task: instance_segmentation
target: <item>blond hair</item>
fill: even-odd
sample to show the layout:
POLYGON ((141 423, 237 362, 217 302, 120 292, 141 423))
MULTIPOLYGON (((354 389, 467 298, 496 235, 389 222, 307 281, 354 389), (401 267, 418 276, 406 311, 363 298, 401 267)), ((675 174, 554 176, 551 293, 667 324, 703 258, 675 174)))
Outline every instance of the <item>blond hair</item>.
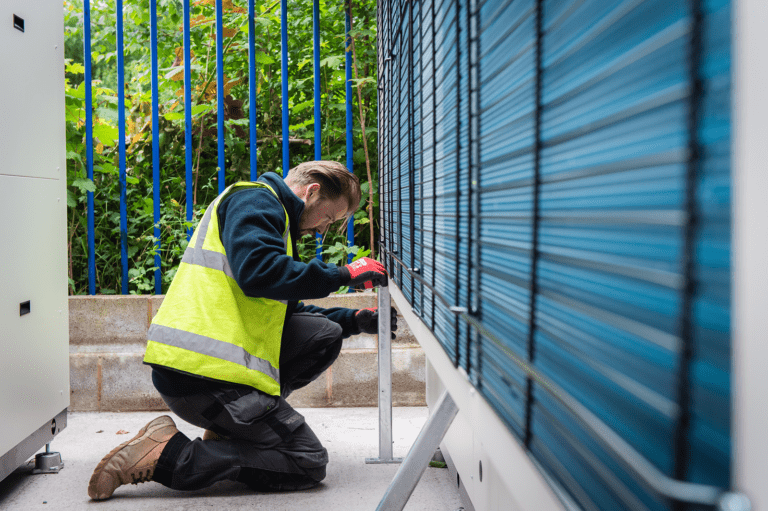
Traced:
POLYGON ((343 165, 335 161, 310 161, 299 164, 289 171, 286 181, 288 185, 301 187, 316 183, 320 184, 320 195, 322 199, 334 201, 343 196, 347 199, 349 213, 355 212, 361 200, 361 192, 359 179, 343 165))

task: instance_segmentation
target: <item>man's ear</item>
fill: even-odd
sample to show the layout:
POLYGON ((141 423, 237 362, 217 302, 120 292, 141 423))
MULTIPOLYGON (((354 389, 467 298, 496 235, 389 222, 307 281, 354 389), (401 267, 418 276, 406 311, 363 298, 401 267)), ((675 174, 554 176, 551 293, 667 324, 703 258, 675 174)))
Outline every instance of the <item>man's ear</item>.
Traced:
POLYGON ((318 183, 310 183, 305 190, 305 200, 306 200, 312 197, 316 200, 320 197, 320 191, 321 185, 318 183))
POLYGON ((318 197, 319 193, 320 185, 317 183, 312 183, 304 187, 290 186, 290 187, 294 194, 304 201, 304 202, 311 197, 318 197))

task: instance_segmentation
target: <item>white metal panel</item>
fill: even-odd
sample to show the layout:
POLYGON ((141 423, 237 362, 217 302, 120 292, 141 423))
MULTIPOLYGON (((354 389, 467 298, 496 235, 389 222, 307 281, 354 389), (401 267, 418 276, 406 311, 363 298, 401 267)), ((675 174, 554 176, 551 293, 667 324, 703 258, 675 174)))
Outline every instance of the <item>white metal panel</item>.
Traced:
POLYGON ((733 155, 733 301, 733 369, 732 378, 734 407, 733 418, 734 459, 733 486, 747 493, 755 510, 768 509, 768 443, 766 439, 768 421, 766 365, 768 361, 768 122, 768 55, 765 50, 768 46, 768 4, 763 0, 740 0, 735 3, 733 32, 734 36, 733 155))
POLYGON ((68 350, 66 164, 65 155, 63 9, 61 0, 1 0, 0 6, 0 163, 0 323, 0 457, 15 448, 69 406, 69 355, 68 350), (24 32, 14 28, 14 14, 24 20, 24 32), (20 305, 29 301, 29 313, 22 315, 20 305))
POLYGON ((65 146, 57 141, 64 141, 64 57, 63 6, 61 0, 1 0, 0 5, 0 113, 0 174, 52 178, 65 176, 65 146), (14 14, 24 19, 24 33, 13 27, 14 14))
POLYGON ((14 447, 26 437, 69 405, 69 369, 66 240, 66 210, 65 189, 59 180, 24 178, 0 175, 0 262, 0 392, 0 454, 14 447), (30 301, 30 313, 20 316, 20 303, 30 301))

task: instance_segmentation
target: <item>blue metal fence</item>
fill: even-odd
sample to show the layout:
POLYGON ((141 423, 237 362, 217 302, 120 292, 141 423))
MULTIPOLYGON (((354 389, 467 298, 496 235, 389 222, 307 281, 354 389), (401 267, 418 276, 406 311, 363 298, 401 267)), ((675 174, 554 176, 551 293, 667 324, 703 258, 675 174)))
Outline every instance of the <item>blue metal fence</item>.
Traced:
POLYGON ((390 274, 420 317, 537 462, 584 509, 683 510, 683 500, 713 506, 731 482, 730 377, 730 2, 726 0, 423 0, 379 0, 379 151, 383 213, 382 252, 390 274))
MULTIPOLYGON (((116 0, 117 78, 119 149, 121 279, 121 293, 128 294, 128 271, 127 240, 128 220, 126 199, 125 86, 124 65, 123 0, 116 0)), ((150 24, 152 112, 152 154, 155 245, 158 253, 155 257, 155 293, 159 295, 162 291, 161 247, 159 223, 161 214, 160 185, 161 174, 159 139, 157 0, 150 0, 150 24)), ((193 159, 191 69, 190 43, 191 39, 190 0, 183 0, 183 37, 186 195, 186 221, 193 220, 192 165, 193 159)), ((226 187, 224 105, 223 0, 215 0, 216 24, 215 37, 217 84, 218 190, 220 194, 226 187)), ((256 110, 255 11, 254 0, 248 0, 248 22, 250 125, 250 180, 257 179, 257 114, 256 110)), ((290 169, 289 133, 287 0, 281 0, 282 152, 283 177, 287 177, 290 169)), ((321 159, 321 141, 322 135, 320 81, 320 21, 319 0, 312 0, 313 28, 315 142, 315 159, 321 159)), ((91 45, 91 0, 84 0, 83 13, 84 28, 85 112, 93 112, 91 45)), ((94 194, 89 191, 87 195, 88 269, 88 294, 96 294, 94 226, 94 194)), ((353 172, 353 136, 351 77, 351 48, 346 46, 346 104, 347 168, 353 172)), ((93 115, 85 115, 87 179, 93 180, 93 115)), ((347 235, 349 246, 354 245, 354 220, 350 218, 347 235)), ((349 40, 350 12, 346 11, 346 39, 349 40)), ((322 237, 317 237, 317 257, 321 258, 322 237)))

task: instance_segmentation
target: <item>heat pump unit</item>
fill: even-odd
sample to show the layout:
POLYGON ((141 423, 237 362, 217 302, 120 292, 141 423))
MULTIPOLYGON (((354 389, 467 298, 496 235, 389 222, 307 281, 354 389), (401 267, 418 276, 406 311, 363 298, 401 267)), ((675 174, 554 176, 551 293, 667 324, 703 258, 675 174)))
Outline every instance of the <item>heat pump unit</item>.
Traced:
POLYGON ((0 479, 4 478, 38 451, 65 427, 69 402, 69 357, 68 352, 66 150, 64 107, 64 59, 63 8, 60 0, 1 0, 0 5, 0 195, 0 417, 0 479))

